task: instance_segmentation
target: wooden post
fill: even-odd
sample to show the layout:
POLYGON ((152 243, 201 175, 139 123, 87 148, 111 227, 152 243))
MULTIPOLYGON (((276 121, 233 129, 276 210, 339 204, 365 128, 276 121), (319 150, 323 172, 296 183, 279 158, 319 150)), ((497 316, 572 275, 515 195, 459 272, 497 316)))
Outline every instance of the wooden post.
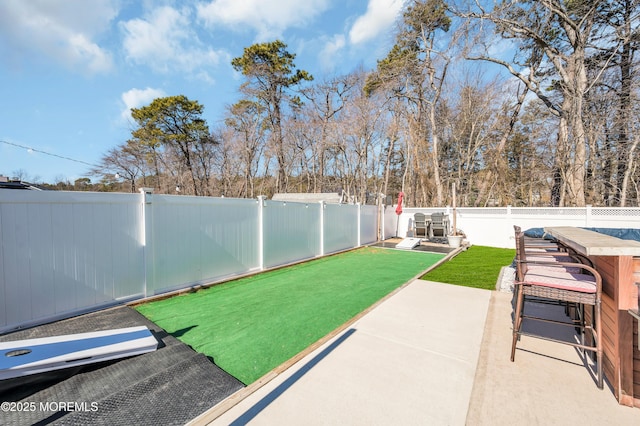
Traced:
POLYGON ((456 204, 456 191, 455 182, 453 182, 452 185, 452 194, 453 214, 453 230, 452 235, 457 235, 457 225, 456 204))

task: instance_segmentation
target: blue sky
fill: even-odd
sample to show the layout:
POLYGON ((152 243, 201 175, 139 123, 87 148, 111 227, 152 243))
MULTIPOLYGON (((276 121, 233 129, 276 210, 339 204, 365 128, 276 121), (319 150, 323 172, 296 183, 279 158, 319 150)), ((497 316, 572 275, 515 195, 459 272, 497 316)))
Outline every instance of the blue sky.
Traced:
POLYGON ((222 120, 224 106, 237 100, 242 77, 231 68, 231 59, 241 55, 244 47, 280 38, 296 56, 296 67, 309 71, 318 80, 332 75, 348 73, 358 67, 374 68, 377 60, 385 56, 393 41, 394 24, 406 0, 63 0, 1 0, 0 5, 0 112, 0 175, 12 176, 20 170, 33 180, 52 183, 61 178, 71 181, 84 176, 106 151, 129 139, 132 127, 128 109, 147 105, 156 97, 182 94, 205 105, 204 117, 212 128, 222 120))

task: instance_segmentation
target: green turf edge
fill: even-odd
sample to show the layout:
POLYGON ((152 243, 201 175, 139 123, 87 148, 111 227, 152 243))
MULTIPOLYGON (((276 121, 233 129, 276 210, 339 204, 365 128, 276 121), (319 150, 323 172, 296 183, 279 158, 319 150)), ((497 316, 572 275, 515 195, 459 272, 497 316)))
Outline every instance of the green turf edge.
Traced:
POLYGON ((135 308, 152 321, 199 352, 208 356, 219 366, 246 384, 251 383, 314 343, 441 259, 443 254, 409 252, 368 247, 236 280, 193 293, 180 295, 172 298, 139 305, 135 308))
POLYGON ((426 280, 471 287, 491 290, 495 290, 497 281, 502 267, 510 265, 513 261, 515 256, 515 249, 510 249, 498 248, 483 246, 471 246, 467 250, 460 253, 449 261, 442 264, 433 270, 421 277, 421 279, 426 280))

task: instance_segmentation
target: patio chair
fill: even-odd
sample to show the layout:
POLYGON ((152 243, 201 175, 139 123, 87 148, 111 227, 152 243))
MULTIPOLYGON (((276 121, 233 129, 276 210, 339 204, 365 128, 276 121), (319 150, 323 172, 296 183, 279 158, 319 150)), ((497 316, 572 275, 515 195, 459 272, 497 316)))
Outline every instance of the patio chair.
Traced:
POLYGON ((448 216, 444 213, 432 213, 431 218, 430 237, 445 237, 449 234, 448 223, 448 216))
POLYGON ((428 238, 429 230, 429 221, 426 215, 422 213, 414 213, 414 236, 419 237, 428 238))
POLYGON ((511 352, 511 361, 515 361, 515 354, 517 343, 523 335, 569 345, 595 354, 596 370, 595 374, 598 387, 603 388, 601 317, 601 303, 602 279, 598 272, 590 266, 581 263, 539 259, 531 260, 526 253, 524 233, 516 231, 516 280, 514 284, 514 292, 516 299, 513 324, 513 336, 511 352), (579 342, 560 340, 522 330, 524 320, 537 321, 564 326, 575 327, 580 333, 579 342), (525 314, 526 302, 532 302, 562 305, 575 304, 577 318, 571 322, 525 314), (584 308, 585 305, 591 307, 591 315, 587 324, 584 308), (590 335, 588 341, 585 335, 588 330, 590 335))

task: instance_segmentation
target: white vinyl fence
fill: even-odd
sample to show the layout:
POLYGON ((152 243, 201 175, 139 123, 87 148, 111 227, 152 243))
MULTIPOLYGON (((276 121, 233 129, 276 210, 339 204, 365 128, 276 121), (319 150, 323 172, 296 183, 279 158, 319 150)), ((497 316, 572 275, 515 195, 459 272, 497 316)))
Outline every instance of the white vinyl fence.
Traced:
MULTIPOLYGON (((566 226, 612 228, 629 228, 636 229, 640 228, 640 208, 583 207, 557 208, 552 207, 546 208, 512 207, 508 206, 497 208, 456 208, 457 228, 463 231, 469 242, 475 245, 479 245, 503 248, 515 248, 513 225, 518 225, 524 230, 532 228, 542 228, 550 226, 566 226)), ((415 213, 420 212, 427 214, 443 212, 449 215, 451 227, 453 219, 453 209, 449 207, 435 208, 404 208, 400 216, 396 215, 394 206, 389 206, 385 209, 383 222, 384 226, 383 239, 395 236, 404 237, 411 234, 413 227, 413 217, 415 213)))
POLYGON ((217 282, 229 278, 368 244, 377 241, 377 210, 375 206, 342 205, 270 201, 262 199, 238 199, 158 195, 146 192, 127 194, 13 190, 0 190, 0 333, 97 309, 123 301, 138 299, 194 285, 217 282))

